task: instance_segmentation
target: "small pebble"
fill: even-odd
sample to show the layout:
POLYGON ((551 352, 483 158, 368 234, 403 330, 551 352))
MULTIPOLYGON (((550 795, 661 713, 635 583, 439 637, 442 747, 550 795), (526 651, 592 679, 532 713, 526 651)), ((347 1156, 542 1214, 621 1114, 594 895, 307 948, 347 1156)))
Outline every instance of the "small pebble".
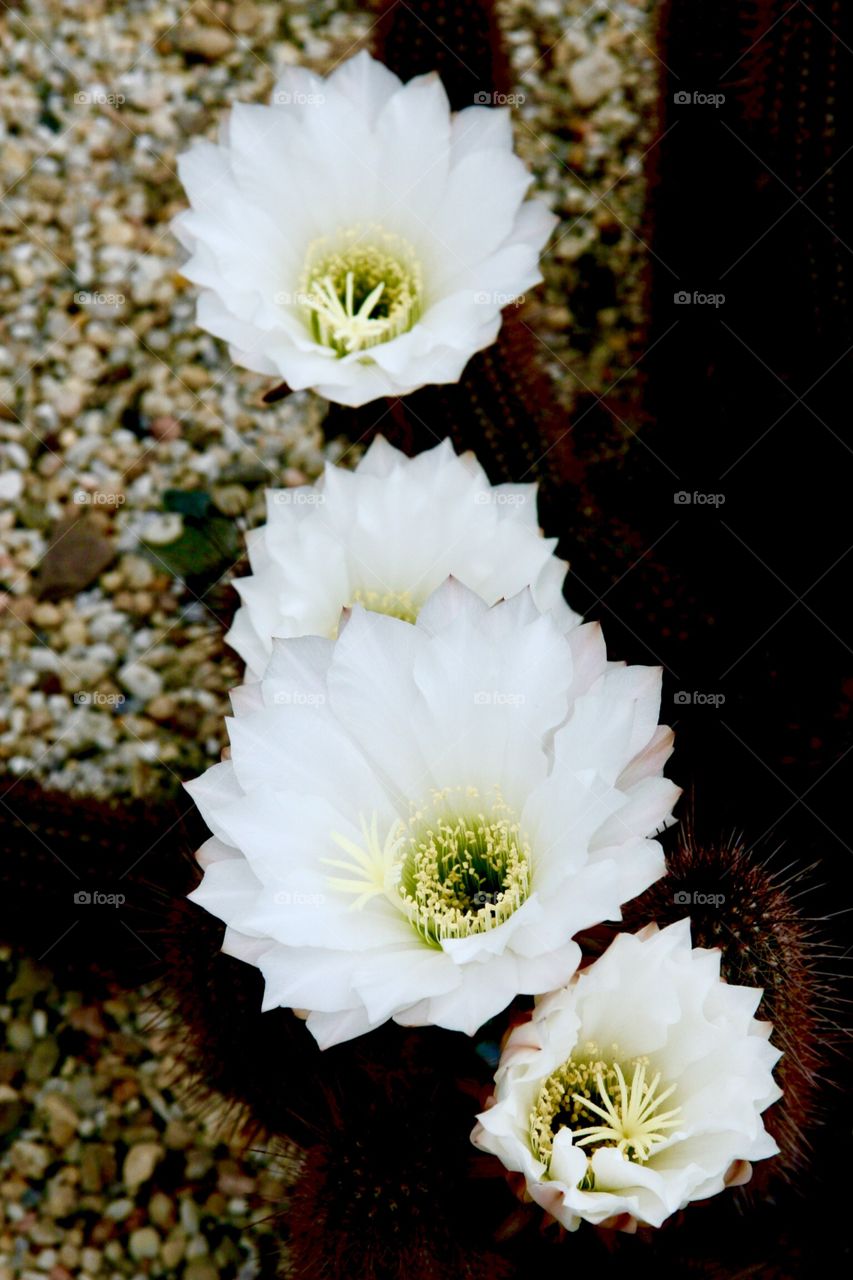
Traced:
POLYGON ((597 50, 576 61, 570 67, 568 73, 569 86, 578 104, 583 107, 590 107, 615 89, 620 84, 622 72, 620 62, 603 50, 597 50))
POLYGON ((78 1116, 68 1101, 60 1094, 53 1092, 45 1096, 41 1105, 43 1111, 47 1117, 49 1137, 54 1144, 62 1149, 69 1144, 77 1132, 78 1116))
POLYGON ((157 1164, 163 1155, 163 1149, 158 1143, 144 1142, 131 1147, 125 1159, 122 1172, 122 1179, 128 1190, 134 1191, 143 1183, 151 1177, 157 1164))
POLYGON ((118 682, 127 692, 141 701, 146 702, 158 696, 162 691, 162 679, 159 674, 141 662, 130 662, 118 669, 117 676, 118 682))
POLYGON ((22 494, 24 487, 24 477, 20 471, 10 470, 0 473, 0 501, 15 502, 22 494))
POLYGON ((129 1252, 134 1259, 139 1260, 156 1258, 160 1250, 160 1237, 155 1228, 149 1226, 140 1228, 131 1233, 129 1241, 129 1252))
POLYGON ((194 55, 209 61, 215 61, 227 55, 233 47, 234 42, 231 34, 221 27, 211 27, 203 26, 187 27, 181 26, 178 31, 177 42, 178 46, 184 54, 194 55))
POLYGON ((11 1161, 14 1168, 25 1178, 41 1179, 51 1162, 51 1155, 49 1150, 46 1146, 27 1140, 22 1139, 13 1144, 11 1151, 11 1161))

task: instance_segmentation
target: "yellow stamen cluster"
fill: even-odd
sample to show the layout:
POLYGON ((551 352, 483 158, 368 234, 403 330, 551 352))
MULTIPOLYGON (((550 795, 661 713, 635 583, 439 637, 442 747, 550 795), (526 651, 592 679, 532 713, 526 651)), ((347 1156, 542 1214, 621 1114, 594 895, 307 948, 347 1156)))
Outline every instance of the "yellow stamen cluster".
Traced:
POLYGON ((322 237, 312 242, 307 251, 299 292, 308 314, 312 335, 317 342, 343 356, 389 341, 412 328, 421 314, 423 290, 422 270, 412 244, 376 225, 351 227, 332 237, 322 237))
POLYGON ((413 624, 416 620, 419 610, 409 591, 384 593, 369 589, 358 589, 353 594, 351 603, 361 604, 365 609, 394 617, 413 624))
MULTIPOLYGON (((668 1136, 667 1131, 678 1125, 680 1106, 661 1113, 660 1107, 675 1091, 676 1085, 662 1088, 660 1071, 648 1079, 649 1063, 647 1058, 634 1058, 625 1068, 619 1060, 618 1046, 612 1045, 610 1057, 602 1057, 596 1044, 587 1043, 584 1056, 570 1058, 544 1081, 530 1114, 530 1137, 533 1153, 550 1168, 555 1136, 563 1127, 572 1130, 574 1145, 585 1149, 590 1156, 601 1147, 614 1147, 628 1160, 644 1165, 668 1136)), ((586 1190, 592 1187, 592 1173, 590 1167, 580 1185, 586 1190)))
POLYGON ((412 814, 404 848, 398 891, 403 908, 417 932, 431 945, 486 932, 502 924, 526 901, 530 891, 530 851, 514 815, 496 790, 494 798, 484 805, 476 788, 449 788, 433 794, 431 805, 412 814))

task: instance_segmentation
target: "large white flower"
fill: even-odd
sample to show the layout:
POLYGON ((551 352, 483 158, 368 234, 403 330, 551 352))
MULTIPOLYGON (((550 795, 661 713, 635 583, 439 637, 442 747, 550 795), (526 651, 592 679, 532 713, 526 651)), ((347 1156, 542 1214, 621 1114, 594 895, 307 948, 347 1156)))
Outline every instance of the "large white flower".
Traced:
POLYGON ((583 1219, 597 1224, 623 1218, 657 1226, 687 1203, 719 1193, 734 1175, 733 1166, 777 1154, 778 1147, 763 1125, 762 1112, 782 1094, 771 1073, 781 1054, 769 1042, 771 1025, 753 1018, 762 992, 721 981, 719 951, 691 949, 689 919, 659 930, 653 925, 635 935, 620 935, 602 956, 564 988, 540 1001, 530 1021, 516 1027, 509 1036, 497 1073, 495 1105, 479 1116, 472 1138, 477 1147, 497 1155, 507 1168, 523 1175, 529 1195, 570 1231, 583 1219))
POLYGON ((323 79, 301 68, 287 69, 268 106, 236 104, 227 120, 219 143, 199 142, 180 158, 177 167, 192 208, 176 218, 173 229, 191 256, 182 273, 203 288, 198 307, 198 323, 230 344, 233 360, 251 369, 281 378, 293 389, 312 387, 341 404, 360 405, 381 396, 405 394, 424 384, 457 381, 471 356, 496 340, 503 307, 541 279, 537 260, 556 221, 541 202, 524 200, 532 178, 513 151, 509 111, 474 105, 453 116, 442 84, 434 73, 406 83, 363 51, 323 79))
POLYGON ((247 664, 249 678, 260 678, 272 652, 273 638, 309 634, 335 636, 343 607, 355 604, 412 621, 429 594, 451 575, 491 604, 530 585, 536 605, 551 613, 564 631, 581 620, 565 604, 561 591, 567 564, 553 555, 557 540, 542 538, 536 518, 536 484, 492 486, 471 453, 457 456, 449 439, 411 459, 379 437, 374 441, 353 473, 329 464, 319 484, 267 493, 268 522, 248 535, 248 548, 253 575, 235 582, 243 601, 227 638, 247 664))
POLYGON ((258 965, 266 981, 263 1007, 309 1009, 308 1026, 323 1047, 365 1032, 391 1018, 405 1025, 436 1024, 471 1034, 520 993, 542 993, 568 980, 578 963, 577 930, 620 915, 620 906, 664 873, 662 850, 647 836, 666 820, 679 790, 660 775, 671 748, 671 731, 658 726, 660 670, 608 664, 598 625, 575 626, 565 635, 551 618, 538 612, 528 590, 492 607, 452 580, 431 596, 413 624, 356 606, 336 641, 311 635, 277 642, 262 681, 236 691, 229 729, 231 756, 188 786, 214 836, 199 854, 206 875, 192 898, 228 923, 223 950, 258 965))

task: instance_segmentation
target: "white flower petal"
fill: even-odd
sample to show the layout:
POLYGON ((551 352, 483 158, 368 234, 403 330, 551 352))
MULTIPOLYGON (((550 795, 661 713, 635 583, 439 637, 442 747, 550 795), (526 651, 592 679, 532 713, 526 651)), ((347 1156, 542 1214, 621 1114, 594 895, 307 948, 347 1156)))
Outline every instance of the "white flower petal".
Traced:
MULTIPOLYGON (((533 586, 536 611, 552 613, 561 630, 569 633, 579 621, 563 602, 562 587, 567 565, 553 556, 554 542, 538 534, 534 485, 491 487, 478 465, 467 456, 457 457, 449 440, 410 459, 378 437, 353 473, 329 465, 319 486, 277 491, 268 495, 268 523, 250 537, 248 546, 252 575, 236 582, 242 602, 227 638, 247 662, 249 678, 260 678, 272 649, 273 638, 307 634, 335 635, 342 610, 356 598, 375 608, 394 609, 394 602, 410 600, 413 612, 451 575, 490 604, 533 586)), ((568 641, 582 686, 606 669, 598 628, 584 628, 580 637, 568 641)), ((547 687, 547 671, 537 681, 543 690, 547 687)), ((557 652, 551 655, 549 671, 557 659, 557 652)))
POLYGON ((780 1094, 771 1073, 779 1054, 766 1040, 766 1024, 754 1021, 755 993, 720 981, 719 954, 691 948, 688 920, 659 931, 653 925, 634 936, 620 935, 599 959, 575 976, 569 986, 540 1001, 528 1023, 516 1026, 508 1038, 496 1076, 494 1104, 480 1116, 471 1139, 479 1149, 496 1154, 508 1169, 524 1173, 528 1194, 567 1229, 575 1230, 582 1219, 599 1224, 622 1214, 656 1227, 692 1200, 703 1199, 724 1189, 731 1164, 772 1156, 778 1148, 763 1126, 762 1113, 780 1094), (555 1123, 549 1109, 538 1111, 543 1083, 569 1062, 587 1062, 591 1043, 605 1061, 618 1061, 625 1074, 626 1091, 611 1090, 608 1108, 617 1126, 634 1088, 636 1058, 645 1059, 645 1086, 661 1094, 657 1114, 670 1120, 657 1129, 658 1144, 641 1159, 630 1145, 625 1155, 615 1146, 617 1133, 638 1139, 636 1114, 608 1141, 586 1146, 587 1135, 575 1135, 563 1124, 556 1131, 550 1157, 530 1140, 535 1127, 555 1123))

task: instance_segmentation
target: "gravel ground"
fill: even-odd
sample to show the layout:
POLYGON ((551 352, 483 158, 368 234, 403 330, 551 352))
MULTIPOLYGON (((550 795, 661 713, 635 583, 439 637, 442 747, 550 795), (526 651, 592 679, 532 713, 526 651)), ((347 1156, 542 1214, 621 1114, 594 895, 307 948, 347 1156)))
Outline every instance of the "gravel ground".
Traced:
POLYGON ((520 101, 516 113, 517 148, 536 176, 541 192, 561 219, 544 263, 545 285, 535 296, 528 318, 548 352, 546 363, 569 414, 584 397, 604 395, 618 382, 622 399, 628 399, 640 376, 635 366, 643 351, 645 318, 642 276, 646 261, 643 225, 645 192, 644 163, 656 135, 659 63, 653 51, 653 4, 646 0, 499 0, 520 101))
POLYGON ((190 1117, 180 1101, 173 1062, 162 1051, 155 1017, 134 997, 119 993, 107 1000, 87 1004, 79 994, 59 989, 49 971, 0 951, 0 977, 7 993, 0 1011, 6 1045, 0 1056, 0 1139, 6 1147, 0 1159, 0 1280, 86 1280, 90 1277, 183 1276, 185 1280, 215 1280, 222 1275, 247 1280, 278 1275, 282 1260, 282 1241, 275 1216, 284 1208, 297 1166, 293 1151, 246 1151, 242 1142, 222 1139, 223 1107, 209 1106, 203 1119, 190 1117))
MULTIPOLYGON (((263 488, 316 478, 327 458, 352 463, 358 451, 323 434, 326 403, 306 393, 264 407, 268 381, 231 366, 222 345, 193 326, 194 294, 179 275, 180 254, 167 225, 183 202, 174 161, 193 136, 212 136, 231 101, 265 101, 281 66, 299 60, 322 72, 364 43, 374 16, 346 0, 137 1, 127 4, 41 0, 8 7, 0 39, 6 71, 0 114, 0 225, 8 247, 0 269, 0 569, 0 771, 73 792, 139 796, 171 791, 220 756, 228 688, 239 680, 239 665, 222 641, 226 587, 246 530, 263 517, 263 488)), ((87 1005, 48 974, 1 952, 6 1046, 0 1057, 0 1278, 179 1275, 189 1280, 272 1275, 283 1264, 278 1235, 263 1218, 282 1203, 294 1167, 291 1155, 250 1154, 218 1137, 217 1114, 193 1120, 169 1081, 171 1068, 137 993, 87 1005)), ((617 382, 630 393, 642 336, 642 158, 653 136, 656 63, 649 49, 651 0, 500 0, 517 80, 517 144, 563 222, 545 266, 546 283, 528 309, 566 409, 617 382)))
MULTIPOLYGON (((0 331, 0 686, 12 688, 0 701, 0 770, 36 776, 60 790, 142 795, 172 789, 220 755, 227 690, 239 677, 238 663, 222 643, 221 600, 245 530, 263 518, 263 487, 299 483, 320 473, 325 458, 354 460, 345 441, 323 439, 324 402, 307 393, 264 407, 265 379, 230 366, 222 345, 193 326, 194 294, 179 275, 180 255, 167 224, 183 203, 174 161, 191 137, 212 133, 233 100, 265 100, 281 66, 299 59, 323 71, 358 45, 370 27, 371 14, 319 0, 310 3, 168 4, 145 0, 130 6, 44 2, 8 12, 0 174, 6 192, 0 213, 9 248, 0 276, 0 303, 7 318, 0 331)), ((585 4, 580 0, 502 0, 501 9, 518 77, 517 142, 551 204, 564 218, 546 264, 547 284, 529 310, 567 408, 588 390, 599 395, 629 369, 640 353, 642 248, 634 233, 642 214, 641 158, 650 141, 655 63, 647 47, 647 3, 585 4)))

